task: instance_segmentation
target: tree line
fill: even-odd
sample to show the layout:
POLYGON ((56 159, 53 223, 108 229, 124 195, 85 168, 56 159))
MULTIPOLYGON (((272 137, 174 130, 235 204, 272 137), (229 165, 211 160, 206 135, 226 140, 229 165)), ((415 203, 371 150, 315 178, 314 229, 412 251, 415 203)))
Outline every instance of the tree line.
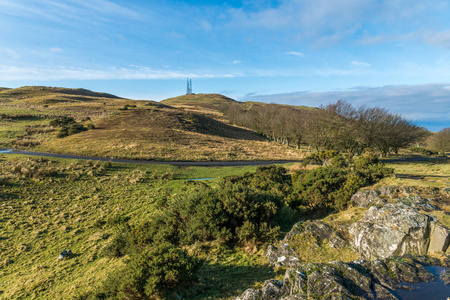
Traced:
POLYGON ((222 107, 222 110, 232 123, 252 129, 270 139, 290 146, 294 146, 298 148, 302 145, 308 145, 316 150, 331 150, 344 151, 353 154, 361 154, 365 148, 377 149, 384 156, 391 152, 398 153, 399 149, 422 140, 430 133, 424 128, 416 125, 411 121, 395 113, 390 113, 387 109, 376 107, 355 107, 344 101, 340 100, 334 103, 315 109, 303 109, 292 106, 288 106, 273 104, 250 104, 235 103, 222 107))

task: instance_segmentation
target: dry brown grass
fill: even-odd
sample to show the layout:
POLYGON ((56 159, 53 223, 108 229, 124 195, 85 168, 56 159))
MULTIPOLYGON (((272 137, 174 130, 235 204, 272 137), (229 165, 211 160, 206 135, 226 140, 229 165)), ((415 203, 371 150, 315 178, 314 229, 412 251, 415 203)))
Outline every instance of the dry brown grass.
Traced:
POLYGON ((198 160, 202 161, 219 160, 297 160, 301 158, 301 151, 264 140, 253 131, 230 125, 228 121, 217 109, 220 104, 236 101, 220 95, 191 95, 168 100, 167 103, 181 101, 183 105, 189 104, 189 96, 193 105, 190 109, 179 109, 151 101, 137 101, 115 97, 111 95, 87 91, 59 88, 25 87, 23 88, 0 91, 0 113, 7 115, 12 113, 31 114, 36 120, 25 120, 8 124, 0 132, 0 144, 13 147, 33 147, 34 150, 39 151, 99 157, 108 157, 153 160, 198 160), (39 128, 48 125, 48 120, 57 116, 70 116, 79 121, 89 116, 97 129, 91 130, 60 139, 56 138, 56 132, 37 130, 32 131, 30 125, 39 128), (29 143, 20 145, 21 141, 39 141, 40 145, 29 143), (137 106, 125 110, 124 106, 137 106))

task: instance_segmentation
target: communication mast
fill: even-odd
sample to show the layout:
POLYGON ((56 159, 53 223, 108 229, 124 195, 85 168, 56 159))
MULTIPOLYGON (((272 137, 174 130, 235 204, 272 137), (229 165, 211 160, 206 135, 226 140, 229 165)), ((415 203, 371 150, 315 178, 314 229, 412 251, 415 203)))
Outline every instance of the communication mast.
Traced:
POLYGON ((186 95, 191 95, 193 94, 192 89, 192 83, 191 79, 188 78, 187 81, 187 90, 186 95))

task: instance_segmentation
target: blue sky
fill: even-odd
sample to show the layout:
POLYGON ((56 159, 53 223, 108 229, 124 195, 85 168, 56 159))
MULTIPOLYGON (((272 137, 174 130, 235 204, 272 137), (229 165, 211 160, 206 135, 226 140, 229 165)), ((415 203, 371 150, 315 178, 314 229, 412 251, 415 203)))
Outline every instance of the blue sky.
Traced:
POLYGON ((259 1, 81 0, 0 0, 0 86, 15 87, 26 85, 38 85, 76 87, 111 93, 128 98, 160 100, 185 93, 187 77, 192 78, 194 93, 221 93, 236 99, 317 106, 341 99, 360 105, 381 106, 403 115, 432 130, 439 130, 450 125, 450 12, 450 1, 428 0, 301 0, 259 1))

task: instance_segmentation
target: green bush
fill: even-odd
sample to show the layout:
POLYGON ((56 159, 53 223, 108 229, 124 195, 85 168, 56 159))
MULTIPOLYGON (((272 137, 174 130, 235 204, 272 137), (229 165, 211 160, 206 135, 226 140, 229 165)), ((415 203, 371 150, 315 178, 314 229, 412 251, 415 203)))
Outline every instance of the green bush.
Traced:
POLYGON ((304 166, 308 164, 317 164, 322 165, 326 162, 331 160, 337 156, 341 156, 343 158, 339 153, 338 151, 332 150, 328 150, 326 151, 321 151, 316 153, 312 153, 312 154, 303 159, 302 163, 304 166))
POLYGON ((199 242, 217 241, 222 244, 250 244, 259 245, 271 242, 277 238, 279 231, 278 223, 286 225, 287 220, 281 220, 281 215, 276 213, 284 204, 285 193, 290 189, 290 182, 286 177, 284 168, 276 167, 261 167, 253 174, 248 173, 240 177, 235 176, 226 178, 221 181, 218 188, 212 188, 205 184, 200 187, 194 186, 190 183, 186 188, 189 192, 165 201, 152 220, 137 227, 124 230, 106 249, 105 253, 110 256, 121 256, 155 243, 168 242, 177 245, 189 245, 199 242))
POLYGON ((49 124, 50 126, 57 127, 67 125, 74 123, 76 123, 74 119, 71 117, 64 116, 62 117, 61 117, 51 120, 49 124))
POLYGON ((328 209, 341 210, 346 208, 352 195, 360 188, 366 185, 374 183, 385 177, 393 175, 393 169, 387 168, 379 160, 372 150, 366 149, 363 154, 354 160, 353 166, 350 166, 342 156, 334 151, 320 152, 316 157, 329 159, 329 164, 325 167, 320 167, 309 171, 303 170, 292 174, 293 192, 289 197, 288 203, 291 208, 296 208, 303 212, 308 212, 319 209, 328 209))
POLYGON ((293 176, 293 185, 294 191, 290 198, 290 206, 294 208, 299 206, 303 206, 310 210, 317 209, 327 209, 334 208, 335 196, 336 192, 339 190, 346 180, 347 172, 341 169, 333 167, 321 167, 308 171, 302 171, 296 172, 293 176))
POLYGON ((116 299, 142 299, 161 298, 168 297, 175 290, 195 280, 195 274, 200 266, 200 261, 197 259, 188 255, 186 251, 180 249, 169 243, 161 243, 149 246, 138 255, 133 255, 124 269, 114 273, 104 282, 101 292, 97 294, 97 298, 116 299))
POLYGON ((84 131, 89 130, 81 124, 77 123, 71 123, 67 125, 65 125, 63 126, 58 133, 57 136, 59 138, 65 137, 71 135, 84 131))
POLYGON ((423 155, 429 156, 433 155, 437 155, 438 153, 438 152, 427 149, 420 147, 408 147, 407 149, 413 152, 423 155))

